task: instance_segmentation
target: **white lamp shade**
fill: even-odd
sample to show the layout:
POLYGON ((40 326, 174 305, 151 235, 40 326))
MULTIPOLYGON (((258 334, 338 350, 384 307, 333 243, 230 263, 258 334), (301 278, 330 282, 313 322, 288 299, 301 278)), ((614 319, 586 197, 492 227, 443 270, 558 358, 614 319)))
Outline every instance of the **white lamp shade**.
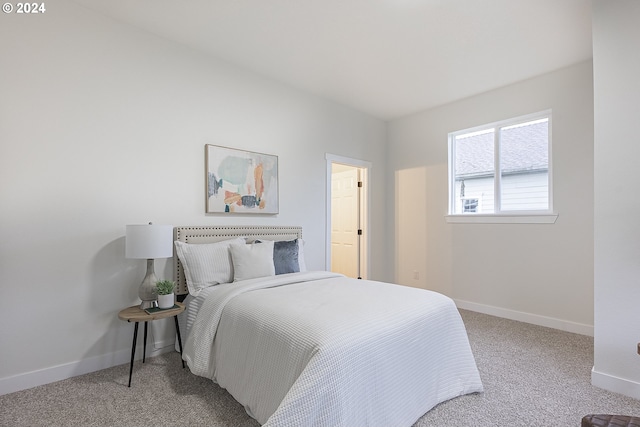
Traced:
POLYGON ((126 245, 125 254, 126 258, 142 259, 168 258, 173 256, 173 227, 170 225, 162 225, 145 224, 141 225, 126 225, 126 245))

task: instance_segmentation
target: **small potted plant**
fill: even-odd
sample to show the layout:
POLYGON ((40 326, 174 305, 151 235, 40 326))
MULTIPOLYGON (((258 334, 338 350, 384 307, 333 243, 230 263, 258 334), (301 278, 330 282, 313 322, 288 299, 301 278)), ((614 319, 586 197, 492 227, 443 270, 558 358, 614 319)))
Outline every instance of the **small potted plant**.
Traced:
POLYGON ((175 283, 170 280, 162 280, 157 282, 156 283, 155 292, 158 297, 158 307, 162 309, 172 308, 174 305, 174 295, 175 283))

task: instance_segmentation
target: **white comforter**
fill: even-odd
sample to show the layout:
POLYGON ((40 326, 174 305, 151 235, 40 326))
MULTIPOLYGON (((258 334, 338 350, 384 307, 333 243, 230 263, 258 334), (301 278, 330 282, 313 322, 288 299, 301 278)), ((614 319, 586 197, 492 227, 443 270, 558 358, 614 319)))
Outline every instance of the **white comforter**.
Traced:
POLYGON ((210 378, 231 393, 259 423, 269 426, 409 426, 438 403, 463 394, 482 391, 482 385, 462 320, 452 300, 438 293, 379 282, 352 279, 326 271, 288 274, 222 285, 203 303, 186 339, 183 357, 194 374, 210 378))

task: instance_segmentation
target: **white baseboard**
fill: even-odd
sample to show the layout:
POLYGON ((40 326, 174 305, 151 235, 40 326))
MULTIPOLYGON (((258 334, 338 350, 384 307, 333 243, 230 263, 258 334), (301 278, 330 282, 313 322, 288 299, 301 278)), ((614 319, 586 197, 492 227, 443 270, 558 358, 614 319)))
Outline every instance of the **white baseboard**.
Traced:
POLYGON ((455 299, 454 301, 459 308, 499 317, 523 322, 583 335, 594 336, 594 326, 544 316, 486 305, 455 299))
MULTIPOLYGON (((0 395, 6 394, 58 381, 123 364, 130 362, 130 349, 126 349, 65 364, 0 379, 0 395)), ((594 333, 593 326, 522 312, 460 300, 454 300, 459 308, 495 316, 590 336, 594 333)), ((640 397, 640 385, 629 381, 593 372, 592 377, 593 384, 599 386, 596 382, 596 376, 598 382, 604 384, 603 388, 618 392, 620 382, 625 383, 624 387, 630 387, 636 389, 635 393, 640 397)), ((148 345, 148 357, 153 357, 174 350, 174 342, 157 342, 150 350, 148 345)), ((136 348, 136 360, 142 359, 142 347, 136 348)))
POLYGON ((606 374, 592 369, 591 381, 594 386, 617 393, 637 399, 640 399, 640 383, 606 374))
MULTIPOLYGON (((11 393, 58 381, 123 364, 130 363, 131 357, 131 349, 126 349, 65 364, 42 369, 13 376, 0 379, 0 395, 11 393)), ((146 357, 152 357, 175 350, 173 342, 157 342, 154 344, 148 343, 146 357)), ((142 360, 142 347, 140 344, 136 349, 136 355, 135 360, 142 360)))

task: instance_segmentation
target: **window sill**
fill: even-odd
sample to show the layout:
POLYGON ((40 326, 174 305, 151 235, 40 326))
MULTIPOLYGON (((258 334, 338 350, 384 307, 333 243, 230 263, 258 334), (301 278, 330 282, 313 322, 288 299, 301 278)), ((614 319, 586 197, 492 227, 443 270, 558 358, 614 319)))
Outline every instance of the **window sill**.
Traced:
POLYGON ((496 215, 490 214, 468 214, 446 215, 445 219, 447 223, 494 223, 517 224, 552 224, 556 222, 558 214, 553 213, 549 214, 500 214, 496 215))

